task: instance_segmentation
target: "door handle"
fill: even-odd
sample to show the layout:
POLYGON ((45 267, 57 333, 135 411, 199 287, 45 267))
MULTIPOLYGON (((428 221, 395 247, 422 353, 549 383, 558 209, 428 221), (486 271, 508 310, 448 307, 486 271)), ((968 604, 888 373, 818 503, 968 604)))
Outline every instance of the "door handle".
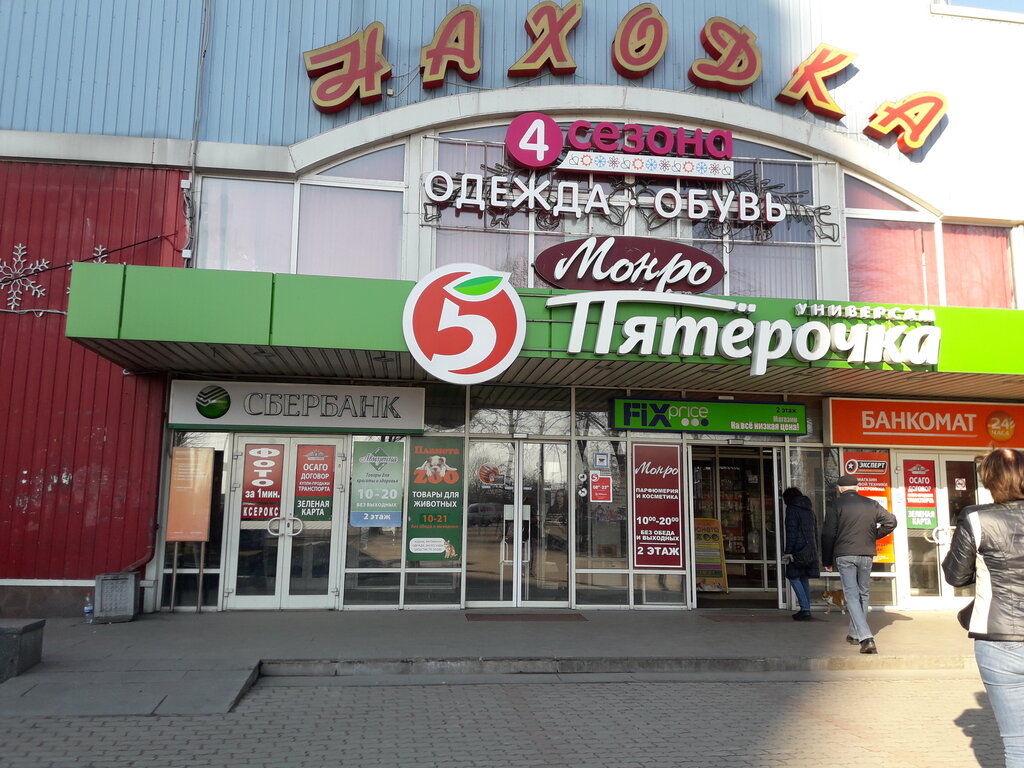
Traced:
POLYGON ((925 538, 930 542, 942 546, 948 545, 952 536, 952 528, 948 527, 937 527, 934 529, 926 533, 925 538))
POLYGON ((276 517, 268 521, 267 526, 267 530, 269 534, 275 537, 280 537, 282 534, 281 528, 284 518, 280 517, 276 517))
POLYGON ((289 527, 288 525, 288 534, 290 537, 294 537, 302 532, 304 528, 304 524, 303 519, 292 516, 288 518, 289 527))

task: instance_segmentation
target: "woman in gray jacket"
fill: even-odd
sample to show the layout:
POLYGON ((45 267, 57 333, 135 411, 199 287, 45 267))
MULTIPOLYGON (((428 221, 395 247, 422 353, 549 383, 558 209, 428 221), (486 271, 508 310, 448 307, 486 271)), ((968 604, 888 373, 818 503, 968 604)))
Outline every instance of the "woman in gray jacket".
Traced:
POLYGON ((979 472, 981 482, 990 492, 996 504, 970 506, 961 511, 949 551, 942 565, 947 582, 955 586, 975 585, 976 596, 969 626, 969 636, 975 639, 975 653, 981 677, 994 710, 1003 742, 1007 768, 1024 768, 1024 453, 1001 447, 990 452, 982 460, 979 472))

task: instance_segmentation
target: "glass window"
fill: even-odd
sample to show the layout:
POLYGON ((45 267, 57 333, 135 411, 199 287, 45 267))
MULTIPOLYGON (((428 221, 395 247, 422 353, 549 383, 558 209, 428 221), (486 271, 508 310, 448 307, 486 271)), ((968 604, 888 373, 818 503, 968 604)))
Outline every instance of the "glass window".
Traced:
POLYGON ((470 432, 480 434, 548 436, 568 435, 570 431, 570 390, 561 388, 545 388, 490 386, 474 386, 471 390, 470 432))
POLYGON ((687 601, 687 575, 677 573, 639 573, 634 575, 634 605, 638 606, 651 605, 685 605, 687 601))
POLYGON ((436 267, 454 263, 470 262, 511 274, 511 284, 515 287, 529 287, 529 234, 513 234, 499 231, 455 230, 443 229, 436 232, 436 267))
POLYGON ((931 226, 911 222, 847 219, 849 287, 850 301, 869 302, 886 302, 896 304, 939 304, 938 277, 935 254, 934 231, 931 226))
POLYGON ((201 189, 196 266, 200 268, 282 273, 291 272, 292 211, 294 184, 212 178, 204 178, 201 189))
POLYGON ((1005 228, 944 224, 942 228, 943 248, 946 288, 946 304, 953 306, 1004 308, 1013 308, 1014 285, 1011 268, 1009 230, 1005 228))
POLYGON ((411 571, 406 574, 404 605, 459 605, 461 598, 461 573, 444 572, 434 573, 419 571, 411 571))
POLYGON ((873 186, 848 175, 844 175, 845 202, 846 208, 853 208, 900 211, 913 211, 913 208, 873 186))
MULTIPOLYGON (((576 433, 580 435, 601 436, 607 435, 614 436, 622 432, 610 428, 610 401, 614 398, 626 397, 625 392, 621 390, 576 388, 575 393, 575 421, 576 433)), ((597 368, 602 368, 600 363, 597 368)), ((607 369, 611 369, 610 363, 607 369)))
POLYGON ((756 296, 772 298, 817 299, 815 271, 815 251, 813 247, 795 246, 737 244, 732 250, 728 258, 729 294, 733 296, 756 296))
POLYGON ((627 484, 628 474, 625 440, 593 441, 578 440, 576 444, 575 464, 576 470, 576 565, 582 569, 627 568, 629 564, 627 484), (610 491, 595 499, 591 489, 590 472, 610 478, 610 491))
POLYGON ((592 606, 628 606, 629 596, 629 573, 578 573, 576 577, 576 604, 581 607, 592 606))
POLYGON ((791 436, 792 441, 807 443, 818 443, 823 442, 823 430, 824 422, 823 401, 821 397, 795 395, 790 397, 789 402, 804 404, 807 422, 807 434, 791 436))
POLYGON ((392 279, 398 279, 400 270, 403 194, 398 192, 305 185, 301 187, 300 198, 297 273, 303 274, 392 279))
POLYGON ((810 499, 817 519, 819 532, 823 526, 826 498, 826 484, 823 453, 821 449, 790 448, 789 456, 790 487, 795 487, 800 489, 804 495, 810 499))
POLYGON ((426 386, 425 405, 425 427, 427 432, 464 432, 465 426, 466 388, 461 386, 440 384, 426 386))
POLYGON ((503 125, 481 128, 475 128, 445 132, 440 135, 446 138, 450 138, 459 139, 467 141, 480 141, 504 143, 507 127, 503 125))
MULTIPOLYGON (((350 524, 347 529, 346 558, 345 563, 347 569, 397 569, 401 567, 403 551, 403 530, 401 526, 359 526, 350 524)), ((394 442, 393 437, 364 437, 358 436, 354 438, 356 442, 394 442)), ((351 488, 351 477, 349 487, 351 488)))
POLYGON ((405 174, 404 163, 405 157, 404 144, 379 150, 339 164, 320 172, 321 176, 330 176, 365 179, 403 181, 405 174))
POLYGON ((733 157, 735 157, 792 160, 801 160, 805 159, 803 156, 781 149, 762 144, 735 138, 733 140, 733 157))

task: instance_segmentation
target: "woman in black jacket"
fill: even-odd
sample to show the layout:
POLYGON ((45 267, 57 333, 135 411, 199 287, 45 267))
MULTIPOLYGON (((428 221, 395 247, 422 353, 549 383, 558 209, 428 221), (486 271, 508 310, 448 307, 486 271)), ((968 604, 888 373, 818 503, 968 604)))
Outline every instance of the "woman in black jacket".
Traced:
POLYGON ((785 489, 782 495, 785 505, 785 544, 783 560, 786 564, 786 574, 798 599, 800 610, 793 615, 794 620, 811 620, 809 578, 817 578, 820 574, 820 560, 817 550, 817 522, 810 500, 796 487, 785 489))
POLYGON ((979 472, 981 482, 990 492, 996 504, 968 506, 960 512, 949 552, 942 563, 946 581, 955 586, 975 585, 976 598, 969 624, 969 636, 975 639, 975 653, 981 677, 994 710, 1003 741, 1007 768, 1024 768, 1024 453, 1001 447, 990 452, 982 460, 979 472))

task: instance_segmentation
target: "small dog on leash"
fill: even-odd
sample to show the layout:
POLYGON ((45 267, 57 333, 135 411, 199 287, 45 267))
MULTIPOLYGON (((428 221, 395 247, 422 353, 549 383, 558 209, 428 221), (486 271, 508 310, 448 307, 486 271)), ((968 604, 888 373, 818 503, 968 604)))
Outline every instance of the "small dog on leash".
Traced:
POLYGON ((841 588, 836 590, 827 590, 822 592, 821 597, 826 606, 826 614, 830 613, 833 608, 839 608, 844 616, 846 612, 847 603, 844 592, 841 588))

